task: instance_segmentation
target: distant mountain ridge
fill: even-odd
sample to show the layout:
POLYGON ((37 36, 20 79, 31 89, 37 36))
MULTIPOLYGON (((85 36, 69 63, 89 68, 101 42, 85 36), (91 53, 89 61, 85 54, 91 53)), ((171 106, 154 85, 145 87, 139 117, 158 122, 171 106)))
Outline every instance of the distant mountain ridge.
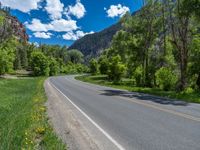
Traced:
POLYGON ((91 58, 99 56, 103 50, 109 47, 111 43, 113 37, 116 33, 118 31, 122 29, 122 26, 120 22, 117 23, 99 32, 92 34, 87 35, 76 41, 68 48, 71 49, 77 49, 81 51, 85 57, 86 62, 87 61, 91 58))

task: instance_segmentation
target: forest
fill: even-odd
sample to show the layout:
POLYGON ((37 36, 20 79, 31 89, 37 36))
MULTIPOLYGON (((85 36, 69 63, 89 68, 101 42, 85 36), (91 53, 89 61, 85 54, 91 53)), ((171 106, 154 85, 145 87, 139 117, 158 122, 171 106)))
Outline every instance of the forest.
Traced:
POLYGON ((113 81, 116 83, 121 83, 123 78, 127 78, 132 79, 132 85, 139 87, 159 88, 166 91, 172 90, 178 92, 186 90, 192 91, 200 89, 200 0, 176 0, 178 1, 170 0, 144 0, 142 9, 136 12, 135 15, 127 14, 121 18, 120 22, 122 23, 123 29, 116 33, 113 39, 110 47, 104 51, 98 59, 92 59, 90 62, 90 69, 93 74, 103 74, 107 75, 109 81, 113 81))

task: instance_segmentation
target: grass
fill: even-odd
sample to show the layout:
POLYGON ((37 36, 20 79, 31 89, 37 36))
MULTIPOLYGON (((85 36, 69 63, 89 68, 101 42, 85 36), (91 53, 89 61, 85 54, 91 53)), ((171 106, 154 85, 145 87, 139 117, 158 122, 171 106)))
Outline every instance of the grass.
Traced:
POLYGON ((83 76, 77 76, 76 79, 79 80, 86 82, 87 82, 100 85, 107 86, 119 89, 122 89, 134 92, 138 92, 150 94, 163 97, 168 98, 176 99, 188 102, 199 103, 200 103, 200 92, 192 90, 193 91, 186 91, 178 93, 174 91, 164 91, 158 88, 151 88, 137 87, 133 86, 132 81, 131 79, 124 79, 119 83, 117 84, 107 80, 107 76, 103 75, 89 76, 91 75, 87 75, 83 76))
POLYGON ((44 90, 43 85, 45 78, 25 78, 21 79, 0 79, 0 139, 0 150, 11 149, 15 150, 32 149, 36 149, 61 150, 66 149, 64 144, 58 139, 52 129, 48 123, 48 120, 46 116, 46 108, 44 105, 46 98, 44 90))

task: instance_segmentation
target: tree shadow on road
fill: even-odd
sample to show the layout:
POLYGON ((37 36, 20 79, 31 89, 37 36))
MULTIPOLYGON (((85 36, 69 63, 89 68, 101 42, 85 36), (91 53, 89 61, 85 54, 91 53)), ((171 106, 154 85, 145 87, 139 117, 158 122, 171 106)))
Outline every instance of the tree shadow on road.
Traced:
POLYGON ((132 92, 120 90, 104 90, 101 92, 105 92, 100 95, 113 96, 120 96, 124 97, 131 98, 144 101, 150 101, 161 104, 166 105, 183 106, 187 106, 189 103, 183 101, 171 99, 162 97, 156 96, 151 95, 142 93, 132 92))

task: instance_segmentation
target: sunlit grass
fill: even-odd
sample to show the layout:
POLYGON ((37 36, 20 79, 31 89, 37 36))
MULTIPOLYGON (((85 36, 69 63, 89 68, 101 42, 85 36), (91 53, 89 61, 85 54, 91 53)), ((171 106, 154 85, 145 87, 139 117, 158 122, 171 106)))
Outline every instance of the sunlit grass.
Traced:
POLYGON ((77 79, 86 82, 94 83, 95 84, 107 86, 115 88, 122 89, 130 91, 137 92, 145 93, 154 95, 159 96, 175 99, 177 99, 188 102, 200 103, 200 92, 196 91, 193 91, 189 93, 185 92, 182 92, 178 93, 174 91, 164 91, 158 88, 153 88, 139 87, 135 87, 131 79, 123 79, 121 82, 117 83, 113 83, 113 82, 108 80, 106 75, 99 75, 95 76, 79 76, 75 78, 77 79))
POLYGON ((52 129, 49 125, 46 115, 46 108, 44 105, 46 98, 43 87, 43 83, 46 78, 28 78, 26 79, 0 79, 0 139, 0 149, 4 150, 9 149, 65 149, 65 147, 60 140, 59 141, 52 129))

